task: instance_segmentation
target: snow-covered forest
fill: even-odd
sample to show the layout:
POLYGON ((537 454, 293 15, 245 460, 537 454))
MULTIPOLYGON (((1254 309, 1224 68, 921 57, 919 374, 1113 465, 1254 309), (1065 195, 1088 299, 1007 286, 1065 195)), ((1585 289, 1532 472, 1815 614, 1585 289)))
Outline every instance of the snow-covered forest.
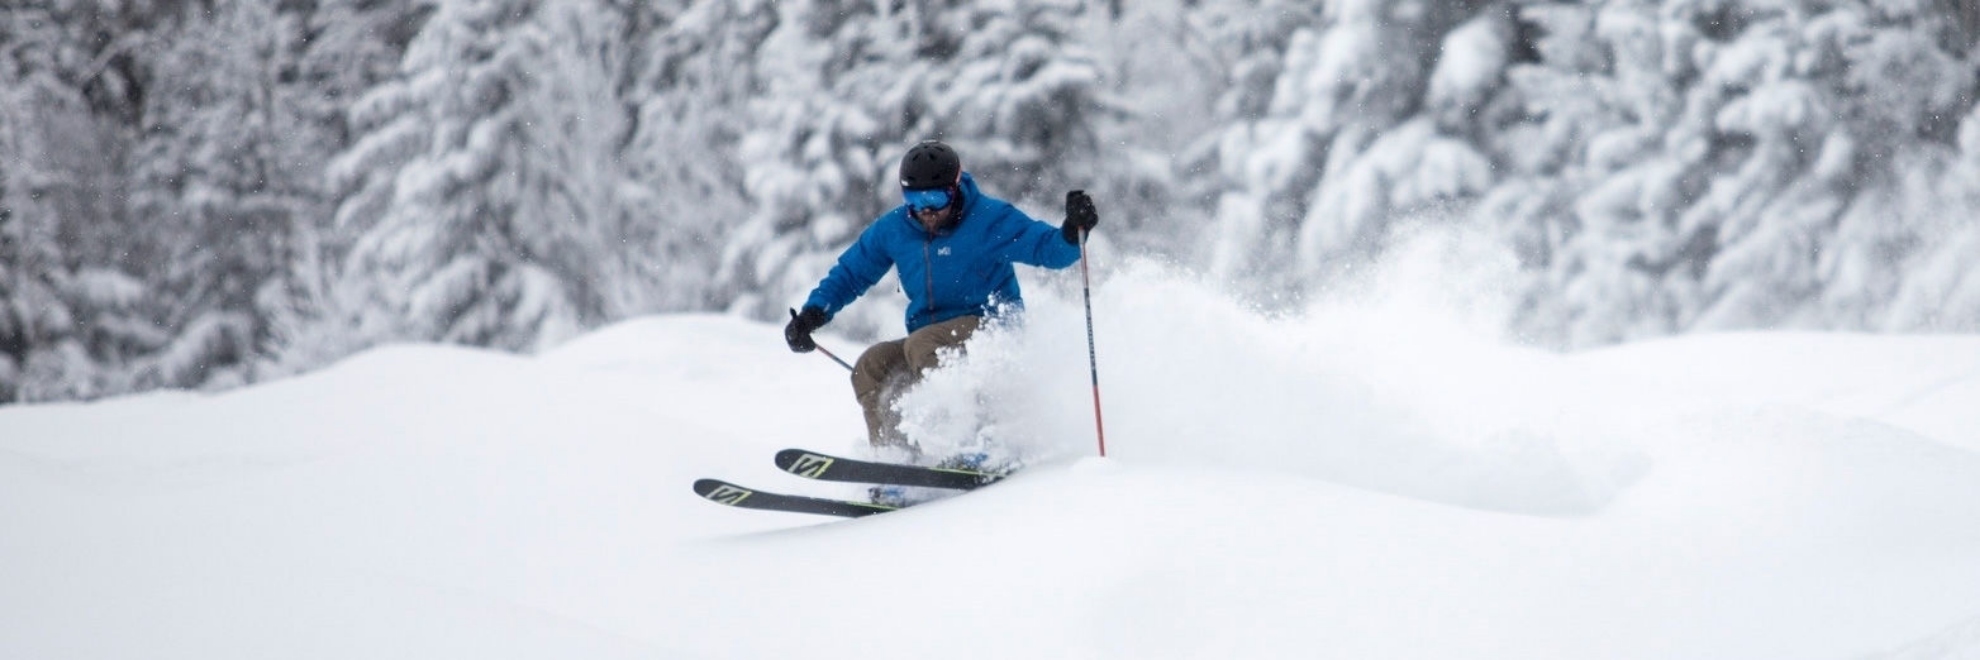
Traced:
MULTIPOLYGON (((1087 188, 1101 205, 1100 254, 1154 256, 1267 310, 1349 289, 1384 259, 1433 235, 1451 276, 1502 301, 1505 335, 1542 347, 1581 347, 1683 332, 1761 327, 1895 332, 1980 330, 1980 59, 1973 3, 1938 0, 1599 0, 1590 2, 1375 0, 8 0, 0 10, 0 402, 88 398, 162 387, 217 388, 300 371, 381 343, 428 340, 533 352, 614 320, 666 311, 719 311, 771 320, 796 303, 869 219, 899 200, 890 173, 904 147, 928 136, 951 141, 987 189, 1056 224, 1065 189, 1087 188)), ((854 337, 898 332, 898 303, 879 297, 833 325, 854 337)))

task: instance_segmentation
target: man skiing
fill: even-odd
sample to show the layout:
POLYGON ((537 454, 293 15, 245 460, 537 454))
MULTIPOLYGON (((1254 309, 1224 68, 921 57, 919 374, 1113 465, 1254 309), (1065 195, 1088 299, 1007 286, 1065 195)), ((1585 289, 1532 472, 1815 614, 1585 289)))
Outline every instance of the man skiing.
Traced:
POLYGON ((1066 197, 1066 217, 1059 228, 1032 218, 1007 202, 983 194, 952 148, 937 140, 925 140, 906 151, 899 169, 904 204, 878 217, 843 254, 784 329, 790 350, 801 353, 816 349, 811 334, 866 291, 894 267, 909 301, 905 316, 907 337, 872 345, 856 360, 851 377, 854 394, 863 410, 870 443, 876 447, 908 445, 895 428, 899 420, 892 407, 893 398, 937 364, 939 348, 963 345, 984 319, 1002 309, 1019 309, 1022 301, 1013 263, 1060 269, 1078 262, 1082 235, 1097 225, 1098 217, 1093 202, 1082 190, 1069 191, 1066 197))

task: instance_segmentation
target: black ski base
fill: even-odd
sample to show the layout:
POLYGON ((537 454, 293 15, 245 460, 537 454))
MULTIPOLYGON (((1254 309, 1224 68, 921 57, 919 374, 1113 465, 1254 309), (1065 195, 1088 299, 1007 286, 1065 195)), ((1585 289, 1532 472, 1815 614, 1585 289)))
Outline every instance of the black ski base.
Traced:
POLYGON ((969 490, 993 483, 1003 478, 1000 474, 962 469, 938 468, 867 461, 840 457, 799 449, 786 449, 775 454, 775 463, 780 469, 795 475, 816 480, 969 490))
POLYGON ((846 517, 859 517, 897 510, 897 507, 870 503, 809 497, 759 491, 716 479, 699 479, 694 484, 694 491, 703 498, 714 503, 741 508, 846 517))

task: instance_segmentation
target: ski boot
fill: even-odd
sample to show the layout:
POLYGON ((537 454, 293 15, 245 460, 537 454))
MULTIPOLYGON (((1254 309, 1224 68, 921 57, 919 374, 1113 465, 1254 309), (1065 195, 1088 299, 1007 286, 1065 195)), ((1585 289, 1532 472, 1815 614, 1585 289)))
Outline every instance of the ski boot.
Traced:
POLYGON ((954 494, 944 489, 894 485, 874 485, 867 488, 868 501, 874 504, 897 508, 902 508, 945 498, 954 494))
POLYGON ((874 485, 867 488, 868 501, 877 505, 899 508, 909 506, 915 503, 909 499, 908 487, 897 485, 874 485))
POLYGON ((945 469, 951 469, 975 471, 985 471, 984 467, 989 458, 987 453, 978 451, 979 452, 969 452, 953 455, 938 462, 934 467, 945 469))

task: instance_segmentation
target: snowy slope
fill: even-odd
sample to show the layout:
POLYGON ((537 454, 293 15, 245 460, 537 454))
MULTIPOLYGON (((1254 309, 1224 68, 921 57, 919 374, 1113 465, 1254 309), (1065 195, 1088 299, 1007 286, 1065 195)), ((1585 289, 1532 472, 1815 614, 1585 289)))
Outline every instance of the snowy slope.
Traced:
POLYGON ((1082 318, 1060 281, 1034 286, 1027 330, 983 336, 970 356, 909 398, 911 421, 929 435, 992 420, 999 435, 1040 465, 994 488, 885 516, 845 522, 720 508, 695 499, 687 485, 701 475, 794 492, 849 493, 777 473, 769 453, 793 444, 849 452, 862 432, 840 369, 822 358, 784 352, 776 327, 713 315, 652 318, 616 325, 533 359, 430 345, 377 349, 315 374, 219 395, 157 394, 92 404, 0 408, 0 658, 900 658, 915 657, 1192 658, 1975 658, 1980 644, 1980 337, 1879 337, 1769 333, 1681 338, 1565 356, 1504 347, 1404 307, 1323 307, 1299 318, 1268 319, 1186 283, 1130 268, 1095 291, 1111 459, 1093 459, 1082 318))

